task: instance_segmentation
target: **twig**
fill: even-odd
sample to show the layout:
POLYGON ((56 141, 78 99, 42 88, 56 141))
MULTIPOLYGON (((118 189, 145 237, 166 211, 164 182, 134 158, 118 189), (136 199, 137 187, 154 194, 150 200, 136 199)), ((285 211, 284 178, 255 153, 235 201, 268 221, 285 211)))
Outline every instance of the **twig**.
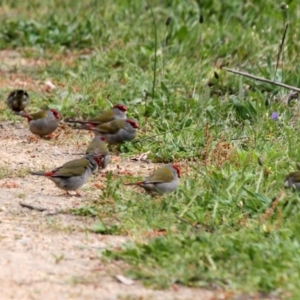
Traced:
POLYGON ((286 23, 282 38, 281 42, 279 46, 277 57, 276 66, 274 77, 274 81, 275 80, 277 71, 279 64, 280 58, 283 48, 286 36, 287 31, 289 24, 290 23, 286 23))
POLYGON ((162 77, 164 80, 165 73, 166 57, 167 50, 168 36, 168 26, 170 25, 171 21, 171 17, 168 17, 165 23, 166 27, 166 35, 164 39, 163 45, 163 49, 162 66, 162 77))
MULTIPOLYGON (((154 29, 154 62, 153 77, 152 94, 152 98, 154 98, 155 92, 156 82, 157 56, 157 28, 155 16, 152 8, 149 1, 147 0, 145 0, 149 9, 150 9, 153 21, 154 29)), ((148 113, 147 108, 147 103, 145 103, 146 108, 145 112, 148 113)))
MULTIPOLYGON (((159 136, 169 133, 179 131, 179 130, 184 131, 184 130, 191 131, 196 131, 196 129, 184 128, 177 128, 167 131, 154 135, 140 139, 136 140, 135 140, 131 143, 136 143, 159 136)), ((242 140, 249 139, 249 137, 242 137, 238 138, 233 138, 229 139, 232 141, 237 140, 242 140)), ((212 140, 217 140, 221 137, 219 136, 212 140)), ((70 153, 73 155, 78 155, 75 153, 70 153)), ((208 125, 207 123, 206 128, 208 125)), ((223 140, 226 141, 228 140, 223 140)), ((206 137, 207 139, 207 136, 206 137)))
POLYGON ((180 130, 189 130, 185 128, 182 129, 178 128, 168 131, 158 134, 147 137, 142 139, 136 140, 133 141, 133 143, 141 142, 142 141, 153 138, 158 136, 163 135, 167 133, 168 133, 180 130))
MULTIPOLYGON (((42 212, 48 211, 47 210, 46 208, 38 207, 28 204, 21 202, 19 202, 20 206, 28 209, 37 211, 42 212)), ((47 216, 52 216, 60 214, 66 214, 66 211, 58 210, 60 211, 50 212, 45 215, 47 216)))
MULTIPOLYGON (((196 67, 197 76, 195 76, 195 81, 192 94, 192 98, 194 98, 196 91, 198 80, 199 82, 198 78, 200 74, 200 63, 202 60, 202 52, 198 50, 198 49, 202 43, 202 31, 200 28, 200 32, 198 36, 198 40, 196 44, 196 45, 192 51, 194 54, 195 50, 196 50, 198 54, 197 58, 196 67)), ((204 21, 204 18, 202 14, 200 14, 199 21, 200 26, 204 21)))
POLYGON ((26 208, 27 208, 31 210, 35 210, 41 212, 45 211, 48 209, 44 208, 33 206, 32 205, 20 202, 19 201, 20 206, 26 208))
MULTIPOLYGON (((82 153, 84 152, 80 153, 74 153, 76 152, 72 153, 68 152, 63 152, 60 154, 67 155, 82 155, 82 156, 86 155, 86 153, 82 153)), ((56 154, 51 154, 54 155, 56 154)))
MULTIPOLYGON (((148 137, 142 138, 144 139, 134 140, 133 143, 135 143, 139 142, 149 139, 162 135, 169 133, 174 132, 181 130, 181 131, 185 130, 190 131, 195 131, 198 129, 182 128, 177 128, 167 131, 154 135, 148 137)), ((239 138, 233 139, 231 140, 246 139, 249 137, 242 137, 244 138, 239 138)))
POLYGON ((291 90, 295 91, 300 92, 300 88, 299 88, 285 84, 267 79, 253 75, 252 75, 248 73, 235 70, 228 68, 224 67, 222 68, 229 72, 247 77, 255 80, 271 84, 285 88, 291 90))

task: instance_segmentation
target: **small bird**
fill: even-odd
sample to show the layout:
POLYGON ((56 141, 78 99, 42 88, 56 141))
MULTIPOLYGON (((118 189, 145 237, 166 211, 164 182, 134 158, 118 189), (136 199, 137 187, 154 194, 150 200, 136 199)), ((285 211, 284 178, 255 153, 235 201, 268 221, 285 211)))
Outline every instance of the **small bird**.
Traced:
POLYGON ((83 129, 90 130, 94 131, 95 135, 98 135, 105 138, 106 142, 111 145, 124 143, 126 141, 130 141, 134 139, 136 135, 136 130, 139 126, 136 120, 131 119, 120 120, 116 120, 98 125, 93 124, 89 123, 90 124, 85 124, 81 127, 76 129, 83 129))
POLYGON ((43 176, 48 178, 55 183, 58 188, 65 190, 69 196, 69 191, 75 191, 77 196, 81 196, 77 191, 87 180, 90 175, 95 172, 102 163, 100 159, 96 156, 89 155, 85 155, 84 157, 70 161, 59 167, 51 171, 47 172, 31 172, 32 175, 43 176))
POLYGON ((300 171, 296 171, 296 172, 289 173, 286 177, 284 181, 284 187, 288 188, 294 186, 298 189, 300 189, 300 171))
POLYGON ((180 173, 180 168, 176 165, 168 164, 156 170, 153 174, 148 177, 143 181, 136 182, 132 183, 125 183, 125 185, 136 185, 144 188, 147 193, 154 195, 160 194, 169 193, 173 192, 177 187, 179 183, 180 173))
POLYGON ((49 135, 54 132, 57 128, 60 120, 61 115, 60 114, 56 109, 51 109, 47 110, 42 110, 40 111, 35 113, 21 112, 20 115, 21 116, 26 118, 29 124, 29 128, 32 133, 40 136, 44 136, 49 135))
POLYGON ((101 166, 103 170, 104 169, 106 168, 110 160, 110 155, 109 151, 105 142, 105 137, 102 137, 98 135, 94 137, 94 138, 90 143, 86 151, 86 155, 91 155, 96 156, 99 158, 101 158, 102 164, 101 166))
POLYGON ((7 102, 8 107, 17 114, 22 111, 28 106, 29 102, 29 97, 28 93, 24 90, 20 90, 15 90, 13 91, 8 95, 7 102))
POLYGON ((89 124, 97 125, 113 121, 114 120, 122 119, 126 119, 127 117, 126 113, 127 109, 126 105, 120 104, 115 104, 111 110, 104 112, 93 118, 87 119, 89 120, 65 120, 65 122, 70 123, 89 124))

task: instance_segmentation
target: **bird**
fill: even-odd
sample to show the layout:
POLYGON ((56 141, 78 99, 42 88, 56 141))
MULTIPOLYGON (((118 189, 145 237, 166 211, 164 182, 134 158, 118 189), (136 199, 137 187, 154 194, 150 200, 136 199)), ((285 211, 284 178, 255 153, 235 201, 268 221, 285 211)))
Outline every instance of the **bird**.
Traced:
POLYGON ((126 119, 127 117, 127 113, 126 115, 127 108, 125 105, 121 104, 115 104, 111 110, 103 112, 97 116, 86 120, 72 120, 66 119, 65 122, 70 123, 89 124, 97 125, 113 121, 114 120, 122 119, 126 119))
POLYGON ((34 113, 22 112, 19 115, 26 118, 29 124, 29 129, 32 133, 40 136, 44 136, 49 135, 54 132, 57 128, 61 117, 60 113, 55 109, 51 109, 47 110, 42 110, 38 112, 34 113))
POLYGON ((7 104, 10 109, 17 114, 25 109, 29 104, 29 97, 28 93, 24 90, 20 90, 22 89, 18 90, 15 90, 10 93, 7 98, 7 104))
POLYGON ((55 169, 51 171, 45 172, 38 172, 32 171, 30 175, 44 176, 49 179, 55 183, 57 187, 65 191, 69 195, 69 191, 75 191, 77 196, 81 196, 77 191, 87 180, 90 175, 95 172, 102 163, 100 159, 96 156, 90 155, 85 155, 84 157, 70 161, 55 169))
POLYGON ((86 151, 86 155, 92 155, 96 156, 102 160, 101 168, 104 169, 106 168, 110 160, 110 155, 109 151, 105 142, 105 137, 97 136, 94 137, 94 138, 90 143, 86 151))
POLYGON ((289 173, 285 178, 284 183, 284 187, 288 188, 294 186, 298 189, 300 189, 300 171, 294 171, 296 172, 289 173))
POLYGON ((126 141, 130 141, 134 139, 136 135, 136 129, 140 128, 136 120, 131 119, 127 119, 123 120, 119 119, 120 120, 116 120, 98 125, 92 124, 83 124, 83 126, 76 129, 81 129, 92 130, 96 136, 98 135, 105 138, 106 142, 110 145, 121 144, 126 141))
POLYGON ((152 174, 144 180, 142 181, 130 183, 125 183, 125 185, 135 185, 144 188, 146 192, 152 195, 157 195, 161 194, 170 193, 174 191, 177 187, 179 183, 179 179, 181 176, 179 167, 176 165, 168 164, 158 169, 152 174))

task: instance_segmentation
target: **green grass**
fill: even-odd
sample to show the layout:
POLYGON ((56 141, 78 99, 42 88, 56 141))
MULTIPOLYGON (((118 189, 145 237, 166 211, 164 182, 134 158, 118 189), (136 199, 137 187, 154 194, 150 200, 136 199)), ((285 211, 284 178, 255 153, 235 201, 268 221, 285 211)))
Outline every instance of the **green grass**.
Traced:
MULTIPOLYGON (((73 213, 99 219, 91 230, 105 234, 129 234, 135 241, 121 249, 112 249, 104 254, 111 259, 122 259, 128 262, 128 274, 150 286, 164 288, 175 282, 190 286, 218 287, 243 293, 271 293, 284 298, 300 296, 299 256, 299 193, 290 190, 283 192, 283 179, 287 172, 294 171, 299 160, 298 104, 288 107, 284 102, 288 91, 263 83, 256 82, 226 72, 222 66, 243 70, 259 76, 277 80, 299 87, 299 68, 300 10, 297 1, 288 1, 289 10, 282 10, 279 3, 272 1, 191 1, 173 0, 144 2, 127 0, 107 1, 47 1, 16 1, 1 0, 0 48, 15 50, 28 60, 40 59, 45 64, 11 67, 3 65, 23 78, 42 81, 51 79, 58 88, 48 93, 30 86, 31 110, 47 105, 59 108, 65 117, 82 117, 91 116, 117 102, 128 104, 130 117, 138 119, 141 129, 137 140, 121 146, 122 156, 127 157, 150 150, 149 158, 154 162, 180 161, 184 172, 178 191, 161 199, 154 199, 121 183, 129 178, 108 176, 106 189, 100 193, 98 201, 73 213), (285 43, 282 62, 275 73, 277 53, 286 21, 290 23, 285 43), (280 199, 272 211, 269 210, 275 197, 280 199), (270 119, 273 112, 279 113, 279 120, 270 119), (163 229, 167 233, 155 238, 163 229), (169 16, 172 22, 165 25, 169 16), (204 22, 198 22, 201 15, 204 22)), ((3 120, 12 117, 2 105, 0 116, 3 120)), ((0 96, 4 99, 10 90, 2 86, 0 96)), ((1 72, 1 78, 8 78, 8 72, 1 72)))

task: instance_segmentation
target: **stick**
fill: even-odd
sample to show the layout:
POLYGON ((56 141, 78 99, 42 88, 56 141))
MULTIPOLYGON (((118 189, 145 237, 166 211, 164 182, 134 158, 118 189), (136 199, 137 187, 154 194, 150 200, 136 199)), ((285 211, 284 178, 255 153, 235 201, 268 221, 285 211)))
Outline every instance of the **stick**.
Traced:
MULTIPOLYGON (((136 143, 141 142, 145 140, 155 138, 155 137, 163 135, 168 133, 175 132, 181 130, 195 131, 195 129, 185 128, 175 128, 175 129, 167 131, 154 135, 143 138, 141 139, 135 140, 131 143, 136 143)), ((233 141, 236 140, 240 140, 249 139, 249 137, 241 137, 239 138, 235 138, 229 139, 233 141)), ((72 153, 72 155, 76 155, 76 153, 72 153)), ((213 140, 218 140, 216 139, 220 137, 218 137, 213 140)))
POLYGON ((276 67, 275 71, 274 80, 276 77, 276 75, 279 64, 280 58, 283 48, 283 47, 285 40, 287 31, 289 24, 288 22, 285 26, 285 27, 282 38, 281 42, 279 46, 277 57, 276 67))
MULTIPOLYGON (((21 207, 22 207, 41 212, 48 211, 46 210, 48 209, 44 208, 33 206, 32 205, 20 202, 19 203, 21 207)), ((46 216, 52 216, 60 214, 67 214, 65 213, 67 212, 59 210, 61 211, 51 212, 47 213, 46 216)))
POLYGON ((275 85, 291 90, 298 92, 300 92, 300 88, 299 88, 285 84, 267 79, 261 77, 255 76, 245 72, 235 70, 228 68, 224 67, 222 68, 229 72, 247 77, 255 80, 271 84, 275 85))
POLYGON ((173 132, 178 130, 182 130, 187 128, 179 129, 181 128, 178 128, 168 131, 158 134, 146 137, 142 139, 136 140, 133 141, 133 143, 141 142, 142 141, 156 137, 162 135, 173 132))
MULTIPOLYGON (((151 5, 150 4, 149 0, 146 0, 147 5, 151 12, 151 14, 153 22, 154 34, 154 63, 153 74, 152 93, 152 99, 156 98, 155 97, 156 80, 157 64, 157 55, 158 43, 157 28, 155 16, 151 5)), ((148 109, 148 103, 145 102, 145 115, 149 114, 148 109)))
POLYGON ((24 203, 20 202, 19 201, 20 206, 26 208, 30 209, 31 210, 35 210, 41 212, 48 210, 46 208, 36 207, 29 204, 24 203))
POLYGON ((164 39, 163 45, 163 49, 162 64, 162 77, 164 80, 165 71, 166 59, 166 55, 168 39, 168 26, 170 25, 171 21, 172 20, 170 16, 169 16, 166 21, 165 23, 166 27, 166 35, 164 39))

